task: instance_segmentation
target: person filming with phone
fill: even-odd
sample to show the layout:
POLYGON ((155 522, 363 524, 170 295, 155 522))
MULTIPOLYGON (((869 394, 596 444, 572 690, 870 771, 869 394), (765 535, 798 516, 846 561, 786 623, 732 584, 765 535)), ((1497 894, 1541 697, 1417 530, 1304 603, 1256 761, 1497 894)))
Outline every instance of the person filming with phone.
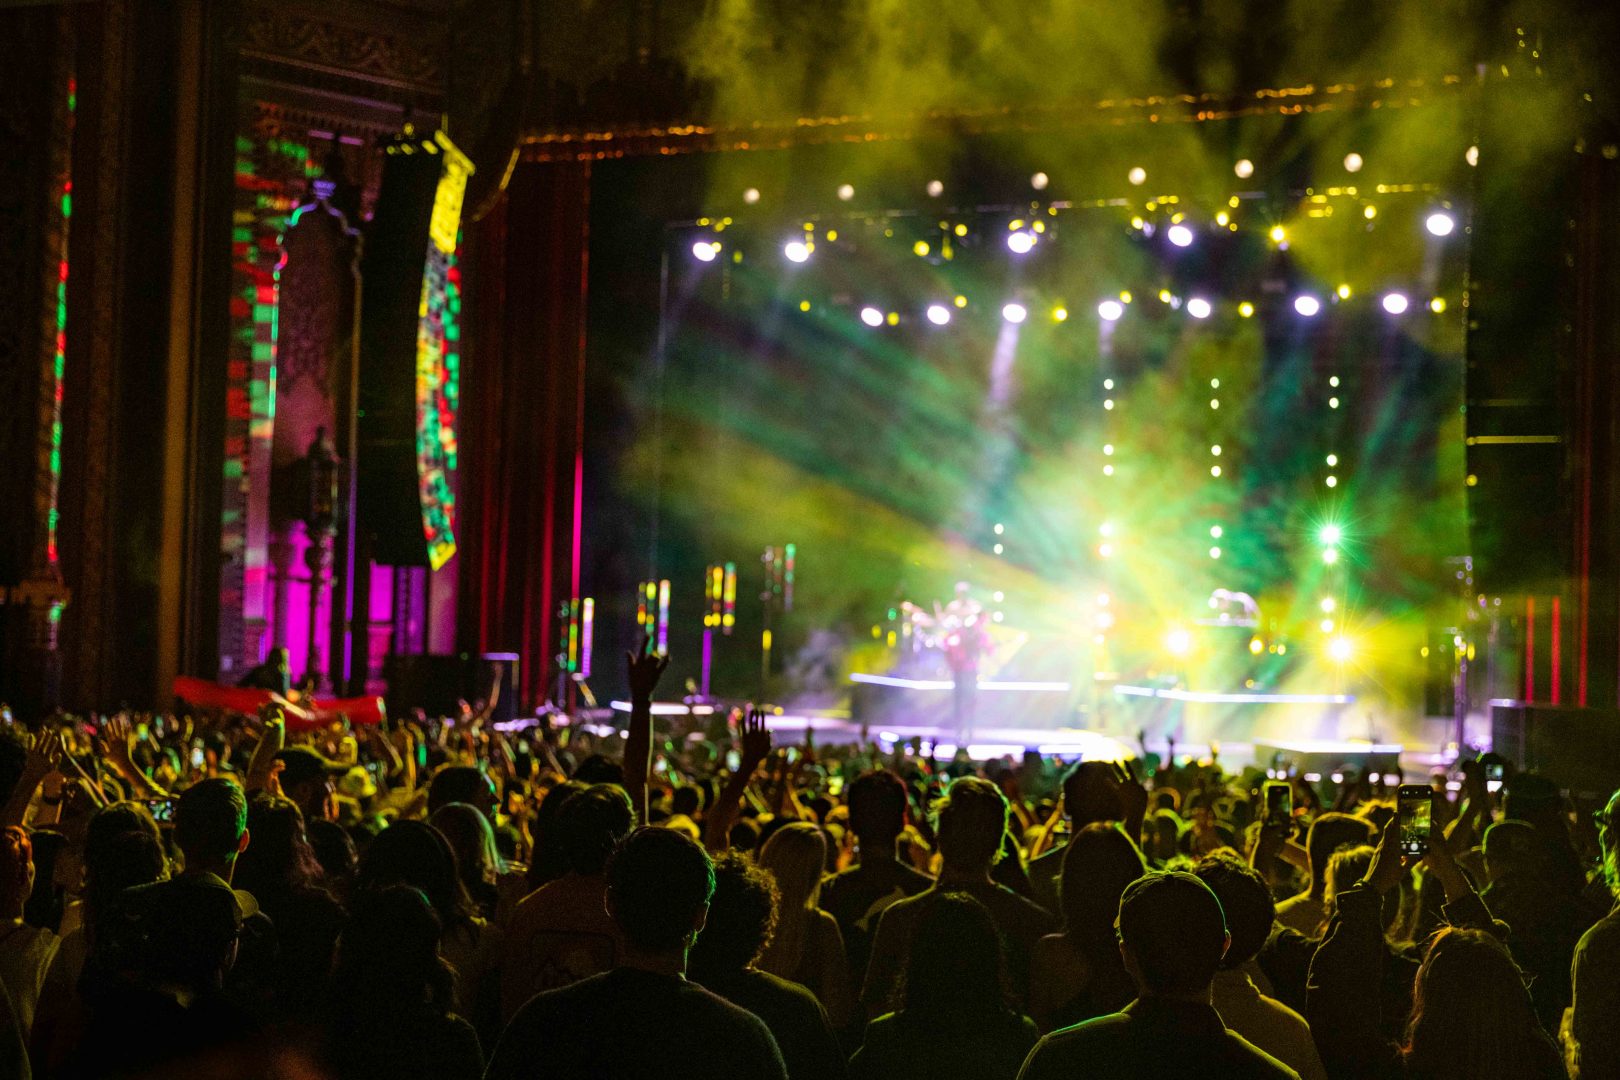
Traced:
POLYGON ((1560 1052, 1537 1018, 1521 972, 1497 934, 1502 931, 1453 858, 1443 834, 1431 833, 1433 789, 1405 784, 1399 790, 1397 815, 1388 821, 1364 879, 1338 895, 1328 932, 1312 959, 1308 989, 1308 1019, 1329 1076, 1405 1080, 1553 1080, 1566 1076, 1560 1052), (1403 1039, 1391 1042, 1380 1030, 1381 1013, 1392 1004, 1380 993, 1380 974, 1389 957, 1380 919, 1384 898, 1399 886, 1406 869, 1420 863, 1444 890, 1446 925, 1431 939, 1415 977, 1403 1039))

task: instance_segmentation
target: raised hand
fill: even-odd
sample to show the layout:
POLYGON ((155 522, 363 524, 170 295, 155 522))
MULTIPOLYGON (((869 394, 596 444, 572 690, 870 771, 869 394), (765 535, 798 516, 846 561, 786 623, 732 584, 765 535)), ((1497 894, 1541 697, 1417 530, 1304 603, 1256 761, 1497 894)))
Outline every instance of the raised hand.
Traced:
POLYGON ((750 710, 740 725, 741 741, 741 752, 738 772, 745 775, 750 775, 769 757, 772 747, 772 738, 767 726, 765 713, 761 709, 754 708, 750 710))
POLYGON ((102 725, 96 741, 98 747, 109 760, 119 765, 130 763, 133 734, 133 727, 127 713, 121 712, 106 719, 102 725))
POLYGON ((1399 885, 1405 868, 1405 862, 1399 846, 1400 826, 1398 815, 1393 815, 1387 822, 1364 880, 1380 893, 1387 893, 1399 885))
POLYGON ((628 678, 632 699, 649 703, 658 683, 669 663, 669 657, 658 655, 653 649, 650 635, 643 642, 640 648, 626 653, 628 678))
POLYGON ((27 755, 25 765, 26 772, 38 780, 53 772, 58 772, 64 755, 64 748, 60 732, 46 730, 25 736, 27 747, 27 755))

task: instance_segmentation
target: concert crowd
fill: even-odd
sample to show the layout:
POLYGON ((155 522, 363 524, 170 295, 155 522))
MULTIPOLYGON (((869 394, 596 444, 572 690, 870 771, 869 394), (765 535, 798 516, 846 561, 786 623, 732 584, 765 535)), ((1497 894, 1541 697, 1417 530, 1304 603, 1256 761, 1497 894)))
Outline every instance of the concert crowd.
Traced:
POLYGON ((356 1080, 574 1078, 968 1078, 1301 1077, 1310 1080, 1596 1080, 1620 1076, 1620 795, 1590 805, 1545 777, 1469 756, 1453 771, 1412 777, 1342 771, 1336 783, 1175 753, 1076 763, 1045 757, 937 760, 928 743, 826 745, 773 733, 766 713, 721 712, 694 727, 654 722, 651 705, 666 659, 630 656, 631 710, 623 732, 553 714, 497 726, 487 705, 291 732, 282 710, 50 718, 0 731, 0 1077, 232 1077, 356 1080), (1432 821, 1425 850, 1408 847, 1394 797, 1401 782, 1432 785, 1432 821), (1287 786, 1280 816, 1261 791, 1287 786))

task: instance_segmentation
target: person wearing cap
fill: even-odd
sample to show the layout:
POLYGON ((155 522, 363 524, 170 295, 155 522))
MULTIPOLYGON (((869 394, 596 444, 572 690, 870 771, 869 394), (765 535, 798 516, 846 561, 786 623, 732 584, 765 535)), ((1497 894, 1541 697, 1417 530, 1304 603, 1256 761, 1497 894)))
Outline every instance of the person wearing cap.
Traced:
POLYGON ((1504 819, 1523 821, 1534 827, 1534 835, 1544 866, 1542 873, 1545 886, 1573 896, 1582 892, 1586 883, 1585 867, 1569 834, 1567 800, 1559 785, 1549 778, 1533 773, 1518 773, 1508 779, 1502 787, 1502 815, 1504 819))
POLYGON ((1537 828, 1526 821, 1507 819, 1492 824, 1484 834, 1483 852, 1485 876, 1488 883, 1481 895, 1493 917, 1503 920, 1512 930, 1506 942, 1515 959, 1530 978, 1530 991, 1539 1017, 1547 1031, 1557 1031, 1565 1008, 1570 1004, 1571 987, 1568 975, 1579 937, 1595 920, 1576 896, 1549 886, 1545 853, 1537 828))
POLYGON ((1585 932, 1577 946, 1572 966, 1573 993, 1569 1033, 1572 1080, 1613 1080, 1620 1077, 1620 1006, 1620 791, 1614 792, 1603 811, 1596 813, 1604 879, 1616 901, 1615 909, 1585 932))
POLYGON ((347 773, 350 766, 329 760, 314 750, 301 745, 283 748, 275 756, 280 765, 279 782, 284 795, 298 805, 306 821, 321 820, 336 820, 336 779, 347 773))
POLYGON ((1187 872, 1153 873, 1132 882, 1121 897, 1117 927, 1122 958, 1138 989, 1138 997, 1122 1011, 1050 1033, 1041 1039, 1024 1063, 1018 1080, 1079 1080, 1083 1078, 1172 1078, 1206 1076, 1245 1080, 1299 1079, 1297 1073, 1228 1029, 1211 1003, 1212 983, 1231 942, 1220 901, 1206 884, 1187 872))

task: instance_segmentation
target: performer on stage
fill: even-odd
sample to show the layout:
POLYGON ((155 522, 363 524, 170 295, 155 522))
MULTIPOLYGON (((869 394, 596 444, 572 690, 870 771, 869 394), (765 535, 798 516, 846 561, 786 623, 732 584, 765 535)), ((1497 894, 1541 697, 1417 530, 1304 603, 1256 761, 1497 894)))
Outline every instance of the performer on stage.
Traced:
POLYGON ((980 658, 991 647, 983 607, 972 597, 970 583, 961 581, 956 584, 954 598, 943 607, 936 602, 934 614, 930 614, 909 603, 904 605, 915 626, 930 631, 927 642, 942 649, 953 682, 953 700, 952 717, 959 744, 964 744, 972 733, 977 690, 977 677, 980 658))

